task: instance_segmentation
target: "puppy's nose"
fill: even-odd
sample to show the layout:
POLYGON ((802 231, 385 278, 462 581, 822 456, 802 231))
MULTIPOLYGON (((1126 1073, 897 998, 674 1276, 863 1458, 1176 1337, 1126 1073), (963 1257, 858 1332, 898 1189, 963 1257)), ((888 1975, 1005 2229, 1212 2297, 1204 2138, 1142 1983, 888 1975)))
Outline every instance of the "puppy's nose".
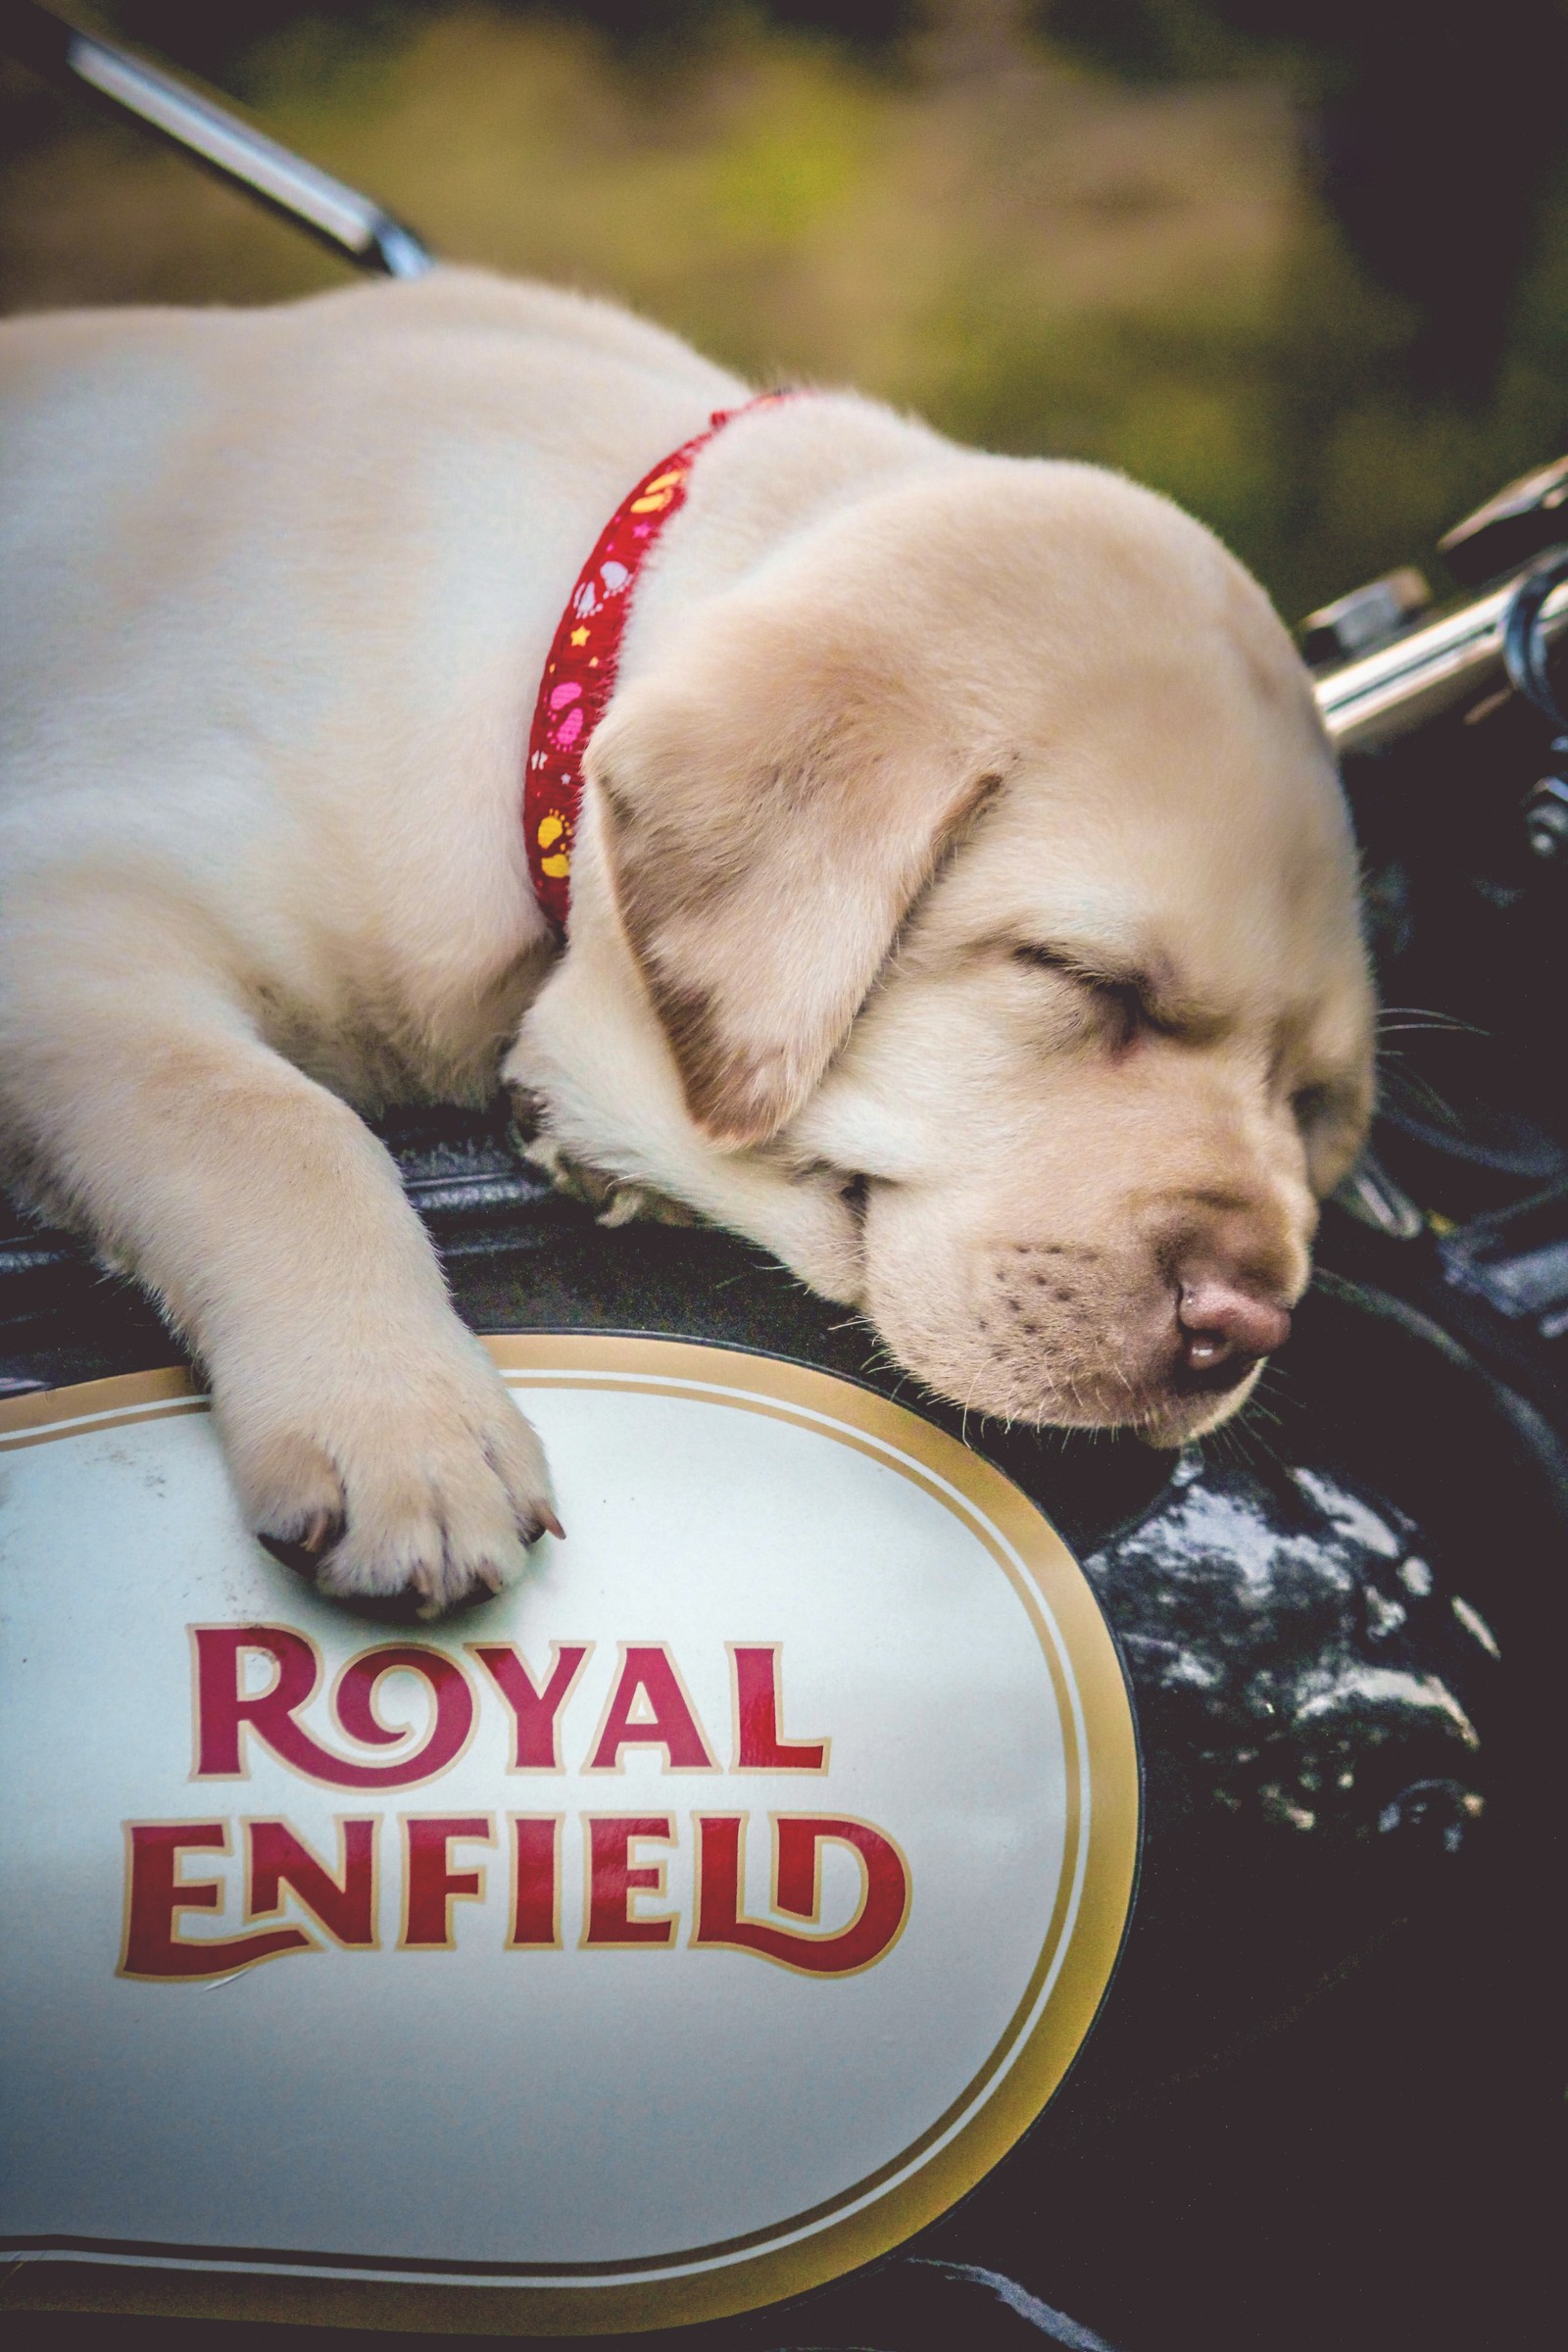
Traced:
POLYGON ((1256 1360, 1279 1349, 1290 1336, 1291 1314, 1275 1301, 1214 1275, 1183 1281, 1178 1294, 1177 1315, 1184 1365, 1189 1372, 1201 1377, 1228 1376, 1229 1382, 1241 1379, 1256 1360))

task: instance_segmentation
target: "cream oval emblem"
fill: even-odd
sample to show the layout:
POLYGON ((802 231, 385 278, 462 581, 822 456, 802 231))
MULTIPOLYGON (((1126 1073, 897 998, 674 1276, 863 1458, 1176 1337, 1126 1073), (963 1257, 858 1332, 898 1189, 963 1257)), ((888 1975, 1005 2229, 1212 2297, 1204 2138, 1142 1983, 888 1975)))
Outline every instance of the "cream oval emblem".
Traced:
POLYGON ((719 1348, 573 1335, 487 1343, 549 1447, 568 1531, 520 1589, 439 1628, 370 1626, 318 1600, 243 1535, 204 1405, 173 1373, 108 1382, 0 1406, 5 1480, 4 1917, 0 2104, 8 2143, 0 2238, 9 2255, 65 2264, 55 2299, 210 2312, 581 2334, 696 2322, 806 2291, 887 2250, 956 2201, 1040 2114, 1082 2042, 1109 1979, 1131 1897, 1139 1810, 1134 1730, 1112 1644, 1083 1575, 1041 1513, 1002 1474, 906 1410, 820 1372, 719 1348))

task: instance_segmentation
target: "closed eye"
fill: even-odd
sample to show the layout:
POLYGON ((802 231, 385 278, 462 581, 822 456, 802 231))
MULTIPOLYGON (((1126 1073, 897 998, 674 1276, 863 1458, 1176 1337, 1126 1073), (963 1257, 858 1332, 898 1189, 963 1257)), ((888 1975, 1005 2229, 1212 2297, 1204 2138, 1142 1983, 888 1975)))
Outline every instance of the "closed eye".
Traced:
POLYGON ((1171 1034, 1171 1026, 1151 1009, 1151 983, 1143 972, 1109 972, 1094 968, 1069 952, 1031 943, 1018 943, 1010 949, 1011 960, 1021 965, 1049 971, 1073 983, 1092 1001, 1112 1051, 1125 1051, 1142 1031, 1171 1034))
POLYGON ((1306 1155, 1308 1179, 1318 1198, 1324 1198, 1351 1165, 1364 1141, 1369 1104, 1354 1079, 1337 1078, 1331 1081, 1309 1083, 1293 1089, 1288 1102, 1306 1155))

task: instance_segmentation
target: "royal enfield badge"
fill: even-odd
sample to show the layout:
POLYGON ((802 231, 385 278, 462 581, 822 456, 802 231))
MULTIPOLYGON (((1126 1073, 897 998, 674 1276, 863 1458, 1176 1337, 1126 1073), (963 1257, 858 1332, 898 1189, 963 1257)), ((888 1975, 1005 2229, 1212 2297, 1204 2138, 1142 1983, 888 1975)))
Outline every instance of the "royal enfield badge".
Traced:
POLYGON ((10 2258, 50 2263, 54 2299, 148 2309, 552 2333, 676 2326, 801 2293, 889 2249, 961 2197, 1040 2115, 1083 2041, 1109 1979, 1131 1897, 1139 1811, 1133 1723, 1111 1642, 1084 1577, 1045 1518, 1000 1472, 910 1412, 814 1369, 684 1343, 581 1336, 494 1340, 490 1348, 548 1446, 569 1537, 541 1545, 526 1583, 477 1611, 432 1627, 376 1626, 317 1598, 244 1534, 205 1405, 175 1373, 110 1381, 3 1406, 5 1630, 0 2231, 10 2258))

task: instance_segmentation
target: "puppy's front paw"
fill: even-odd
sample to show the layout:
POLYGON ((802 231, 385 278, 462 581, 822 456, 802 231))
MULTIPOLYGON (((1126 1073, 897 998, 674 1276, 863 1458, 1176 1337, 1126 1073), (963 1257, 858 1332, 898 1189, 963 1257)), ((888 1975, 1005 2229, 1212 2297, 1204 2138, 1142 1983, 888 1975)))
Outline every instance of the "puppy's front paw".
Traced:
POLYGON ((302 1375, 298 1358, 271 1370, 252 1363, 215 1385, 215 1407, 250 1523, 264 1539, 310 1557, 318 1589, 347 1600, 372 1601, 406 1596, 422 1618, 494 1593, 522 1573, 526 1548, 545 1531, 560 1535, 543 1448, 476 1342, 455 1326, 452 1336, 400 1361, 347 1348, 323 1375, 302 1375))
POLYGON ((548 1176, 556 1193, 580 1201, 593 1209, 598 1224, 612 1229, 637 1220, 679 1226, 693 1226, 702 1220, 685 1204, 640 1181, 602 1170, 570 1156, 554 1138, 541 1133, 522 1146, 522 1156, 548 1176))

